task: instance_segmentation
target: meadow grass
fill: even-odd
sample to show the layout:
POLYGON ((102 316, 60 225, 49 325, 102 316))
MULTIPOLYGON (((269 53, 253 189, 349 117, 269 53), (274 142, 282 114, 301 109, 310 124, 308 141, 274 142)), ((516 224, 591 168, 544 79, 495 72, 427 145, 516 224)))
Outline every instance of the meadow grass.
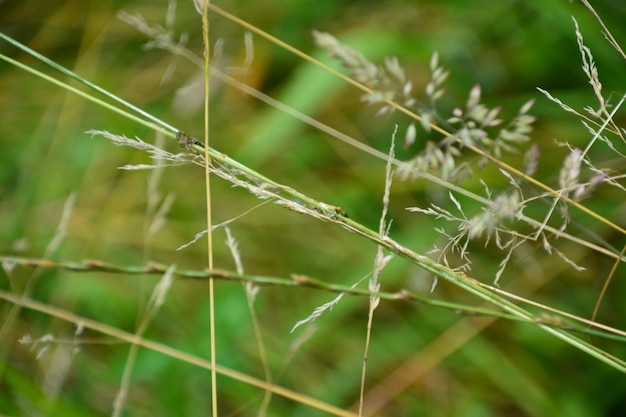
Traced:
MULTIPOLYGON (((52 415, 125 414, 218 415, 604 415, 622 406, 619 384, 607 384, 625 372, 618 288, 624 231, 618 195, 623 189, 620 168, 624 131, 618 117, 624 93, 606 92, 579 18, 567 28, 595 103, 582 108, 548 88, 539 90, 582 127, 564 132, 553 144, 535 139, 533 111, 542 95, 528 91, 523 99, 485 105, 485 90, 473 82, 454 99, 456 69, 446 67, 446 51, 422 51, 420 69, 409 69, 387 49, 398 41, 375 30, 345 32, 321 21, 306 30, 310 46, 296 35, 289 43, 262 30, 253 10, 229 14, 213 4, 149 6, 139 3, 127 5, 116 20, 111 9, 92 9, 76 45, 78 58, 62 75, 14 47, 5 56, 3 88, 11 99, 3 120, 4 134, 22 139, 3 145, 2 247, 3 283, 0 411, 7 415, 46 413, 52 415), (196 81, 203 65, 200 12, 206 5, 215 42, 211 42, 211 89, 196 81), (288 75, 272 73, 271 65, 286 60, 285 49, 298 57, 288 75), (102 64, 113 57, 126 63, 114 77, 102 78, 102 64), (202 170, 210 157, 211 191, 202 192, 202 170), (211 124, 203 129, 202 101, 210 98, 211 124), (125 41, 116 50, 110 40, 122 34, 125 41), (29 122, 22 107, 40 116, 29 122), (582 130, 581 143, 566 137, 582 130), (200 137, 211 132, 211 147, 200 137), (202 246, 207 234, 216 243, 202 246), (47 97, 32 102, 21 97, 47 97)), ((59 9, 28 44, 44 46, 55 19, 66 21, 69 11, 59 9)), ((620 46, 604 26, 610 46, 620 57, 620 46)), ((62 53, 52 65, 69 66, 62 53)), ((353 5, 345 9, 357 14, 365 11, 353 5)))

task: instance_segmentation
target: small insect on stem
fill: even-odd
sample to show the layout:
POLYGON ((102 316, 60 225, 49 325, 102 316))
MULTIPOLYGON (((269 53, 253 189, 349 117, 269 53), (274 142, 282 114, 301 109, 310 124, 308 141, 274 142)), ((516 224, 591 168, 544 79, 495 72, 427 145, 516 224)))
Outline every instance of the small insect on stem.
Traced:
POLYGON ((340 207, 324 203, 320 203, 318 207, 314 207, 314 210, 319 212, 331 218, 335 218, 342 217, 349 218, 348 214, 340 207))
POLYGON ((200 148, 204 148, 203 144, 191 136, 187 134, 182 131, 177 132, 177 140, 180 146, 190 152, 196 154, 200 154, 200 151, 196 148, 193 147, 196 146, 200 148))
POLYGON ((336 215, 338 216, 342 216, 346 218, 349 218, 349 216, 347 212, 343 209, 341 207, 333 206, 333 209, 336 215))

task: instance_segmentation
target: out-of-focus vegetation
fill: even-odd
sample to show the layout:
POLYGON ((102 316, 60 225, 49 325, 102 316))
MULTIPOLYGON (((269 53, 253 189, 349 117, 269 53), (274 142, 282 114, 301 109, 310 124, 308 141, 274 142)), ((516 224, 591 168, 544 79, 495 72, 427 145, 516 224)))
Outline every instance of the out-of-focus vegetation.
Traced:
MULTIPOLYGON (((583 70, 572 15, 594 55, 605 93, 617 103, 624 93, 624 60, 605 40, 598 22, 582 4, 559 0, 529 3, 522 1, 256 1, 242 0, 216 3, 238 17, 334 67, 340 66, 313 43, 312 30, 327 31, 375 63, 395 55, 418 91, 428 82, 430 55, 438 50, 440 63, 450 71, 440 109, 464 107, 470 88, 480 83, 484 103, 511 119, 523 103, 535 98, 531 113, 538 117, 531 140, 542 148, 536 178, 557 188, 560 165, 569 151, 556 141, 584 148, 592 136, 574 115, 565 112, 535 89, 540 86, 575 109, 598 105, 583 70)), ((176 251, 206 227, 203 171, 194 166, 166 167, 157 186, 149 185, 150 171, 119 171, 122 165, 151 163, 145 154, 84 133, 95 128, 155 142, 155 133, 2 61, 0 65, 0 254, 68 261, 97 260, 124 265, 142 265, 152 261, 197 270, 207 266, 205 240, 176 251), (164 224, 154 236, 148 233, 152 197, 174 198, 164 224), (50 246, 70 194, 76 198, 66 234, 59 245, 50 246)), ((623 375, 531 325, 468 315, 411 302, 383 300, 375 313, 367 365, 365 415, 396 416, 619 416, 625 408, 623 375)), ((151 40, 116 15, 122 11, 170 29, 176 43, 185 32, 187 49, 202 54, 201 22, 192 2, 178 2, 169 22, 167 1, 29 1, 0 1, 0 31, 176 127, 199 137, 203 136, 202 87, 186 88, 200 73, 194 65, 163 50, 143 48, 151 40)), ((217 80, 212 80, 211 129, 212 146, 270 178, 342 209, 365 226, 378 229, 385 179, 385 161, 351 147, 217 80)), ((7 415, 110 415, 130 346, 93 331, 78 332, 72 324, 4 300, 0 304, 0 413, 7 415), (35 340, 52 334, 55 343, 20 343, 26 335, 35 340)), ((274 383, 346 410, 357 410, 369 297, 346 297, 316 321, 290 332, 294 324, 337 295, 328 291, 269 285, 260 287, 254 305, 274 383)), ((221 45, 212 63, 222 71, 303 113, 387 154, 394 128, 398 124, 396 158, 408 160, 439 134, 418 129, 415 145, 402 147, 403 135, 411 121, 399 112, 375 118, 377 107, 364 105, 359 90, 258 36, 246 48, 244 27, 211 13, 211 37, 221 45)), ((302 273, 330 283, 350 285, 372 272, 377 246, 340 228, 255 198, 244 190, 217 179, 212 182, 214 223, 229 221, 247 273, 283 277, 302 273)), ((143 319, 157 276, 17 268, 5 261, 0 287, 132 333, 143 319)), ((559 257, 541 251, 541 242, 523 247, 511 260, 499 282, 503 289, 588 319, 615 260, 564 240, 557 249, 586 270, 578 272, 559 257)), ((142 347, 133 369, 125 415, 198 415, 210 412, 210 372, 142 347)), ((209 320, 206 283, 176 279, 144 337, 204 358, 209 352, 209 320)), ((216 281, 217 363, 264 380, 264 372, 243 287, 239 283, 216 281)), ((389 209, 392 238, 421 254, 446 243, 436 230, 447 224, 405 208, 450 205, 447 190, 423 180, 405 181, 394 178, 389 209)), ((407 288, 433 298, 478 306, 480 301, 441 281, 431 294, 432 276, 399 258, 392 260, 379 277, 384 292, 407 288)), ((220 416, 256 415, 262 406, 264 391, 220 375, 218 382, 220 416)), ((625 236, 572 208, 574 235, 622 250, 625 236)), ((601 306, 598 321, 623 329, 624 271, 620 265, 601 306)), ((620 225, 626 224, 624 201, 617 188, 604 186, 583 204, 620 225)), ((476 244, 471 246, 472 278, 491 284, 504 254, 491 246, 476 244)), ((596 10, 621 45, 626 45, 626 6, 608 1, 596 10)), ((327 413, 274 394, 267 409, 271 416, 319 416, 327 413)), ((485 194, 480 178, 496 189, 509 183, 492 165, 462 185, 476 194, 485 194)), ((6 43, 0 41, 0 53, 66 81, 60 74, 6 43)), ((235 269, 222 227, 214 234, 216 268, 235 269)), ((600 145, 589 156, 602 167, 623 170, 623 157, 600 145)), ((614 356, 625 357, 625 344, 601 339, 592 341, 614 356)), ((163 145, 172 153, 182 151, 174 140, 163 145)), ((622 109, 613 119, 626 127, 622 109)), ((624 142, 615 145, 623 155, 624 142)))

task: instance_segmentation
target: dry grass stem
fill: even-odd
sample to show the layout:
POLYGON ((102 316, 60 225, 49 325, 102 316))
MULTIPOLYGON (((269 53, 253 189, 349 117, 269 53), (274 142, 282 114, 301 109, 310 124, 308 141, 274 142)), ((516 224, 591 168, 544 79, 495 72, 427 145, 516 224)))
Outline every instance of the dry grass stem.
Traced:
MULTIPOLYGON (((387 218, 393 174, 394 174, 392 160, 394 159, 395 139, 397 128, 397 124, 391 136, 391 141, 388 161, 386 165, 385 176, 385 184, 382 202, 383 202, 383 207, 379 224, 379 235, 383 238, 388 237, 389 228, 392 222, 387 223, 387 218)), ((362 417, 363 411, 367 364, 371 337, 374 313, 380 302, 380 297, 373 295, 369 301, 369 308, 362 368, 359 399, 358 415, 362 417)), ((376 293, 380 291, 379 277, 382 271, 388 263, 393 258, 393 254, 385 256, 383 247, 378 245, 375 260, 374 271, 369 282, 368 288, 372 293, 376 293)))

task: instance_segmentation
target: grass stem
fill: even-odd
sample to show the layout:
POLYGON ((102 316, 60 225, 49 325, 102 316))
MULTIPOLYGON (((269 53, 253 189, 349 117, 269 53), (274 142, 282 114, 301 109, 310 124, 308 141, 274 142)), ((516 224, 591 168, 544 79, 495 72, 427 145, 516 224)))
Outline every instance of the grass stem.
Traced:
MULTIPOLYGON (((202 27, 204 50, 204 96, 205 100, 204 107, 204 143, 206 204, 207 232, 208 269, 213 271, 213 252, 211 198, 211 185, 210 176, 211 158, 209 153, 210 145, 210 133, 209 129, 210 113, 210 47, 209 22, 207 6, 210 1, 207 0, 202 2, 202 27)), ((216 356, 215 313, 215 302, 214 279, 210 278, 208 281, 209 288, 210 340, 210 353, 212 369, 211 372, 211 385, 212 413, 213 417, 218 417, 217 391, 216 356)))

